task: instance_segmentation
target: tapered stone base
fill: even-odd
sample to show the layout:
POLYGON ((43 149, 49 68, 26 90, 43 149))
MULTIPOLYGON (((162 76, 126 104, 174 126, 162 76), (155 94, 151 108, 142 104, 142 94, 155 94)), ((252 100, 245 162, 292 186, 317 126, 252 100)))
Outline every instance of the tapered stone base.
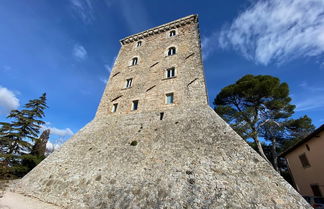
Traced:
POLYGON ((183 109, 178 108, 165 112, 161 121, 159 112, 151 113, 132 113, 125 115, 111 115, 107 117, 97 117, 66 142, 59 151, 53 153, 21 180, 16 189, 17 191, 63 207, 80 209, 85 208, 294 208, 311 208, 303 198, 266 162, 239 137, 210 107, 205 105, 183 109))

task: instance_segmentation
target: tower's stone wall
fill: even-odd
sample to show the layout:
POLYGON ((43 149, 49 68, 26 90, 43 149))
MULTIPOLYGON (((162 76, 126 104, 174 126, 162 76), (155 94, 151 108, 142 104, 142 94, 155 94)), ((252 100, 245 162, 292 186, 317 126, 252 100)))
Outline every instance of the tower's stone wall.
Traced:
POLYGON ((192 15, 185 18, 171 22, 162 26, 126 38, 121 41, 122 45, 118 56, 116 60, 97 112, 97 116, 111 114, 137 113, 141 112, 158 111, 162 111, 182 105, 194 105, 207 104, 207 96, 201 56, 198 24, 196 15, 192 15), (166 70, 174 66, 176 72, 176 76, 172 78, 166 78, 166 70), (174 93, 174 104, 166 104, 165 97, 167 93, 174 93), (138 110, 134 111, 131 110, 132 100, 139 100, 138 110), (176 47, 176 55, 168 56, 169 47, 176 47), (132 78, 132 87, 125 89, 126 80, 132 78), (138 64, 131 66, 133 57, 138 57, 138 64), (112 113, 112 108, 113 104, 118 104, 117 112, 112 113), (170 37, 169 34, 173 29, 177 34, 170 37), (137 46, 139 40, 142 46, 137 46))

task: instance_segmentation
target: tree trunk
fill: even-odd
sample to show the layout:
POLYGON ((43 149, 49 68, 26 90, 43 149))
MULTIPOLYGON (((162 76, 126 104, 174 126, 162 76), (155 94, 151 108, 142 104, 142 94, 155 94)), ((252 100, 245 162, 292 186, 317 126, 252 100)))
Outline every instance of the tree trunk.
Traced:
POLYGON ((276 138, 274 138, 270 141, 272 141, 272 151, 271 149, 272 153, 273 161, 273 166, 275 169, 276 170, 279 172, 278 162, 278 158, 276 150, 276 138))
POLYGON ((256 144, 260 155, 270 164, 271 164, 270 161, 269 161, 264 153, 262 146, 257 136, 254 136, 253 138, 256 144))

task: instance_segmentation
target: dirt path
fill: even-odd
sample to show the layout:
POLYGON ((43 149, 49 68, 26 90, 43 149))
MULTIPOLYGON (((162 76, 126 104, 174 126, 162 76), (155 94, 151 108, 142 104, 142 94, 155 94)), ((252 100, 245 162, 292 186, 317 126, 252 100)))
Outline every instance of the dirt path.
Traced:
POLYGON ((54 205, 42 202, 40 200, 33 198, 29 197, 19 194, 6 191, 3 196, 3 197, 0 198, 0 209, 63 209, 54 205))

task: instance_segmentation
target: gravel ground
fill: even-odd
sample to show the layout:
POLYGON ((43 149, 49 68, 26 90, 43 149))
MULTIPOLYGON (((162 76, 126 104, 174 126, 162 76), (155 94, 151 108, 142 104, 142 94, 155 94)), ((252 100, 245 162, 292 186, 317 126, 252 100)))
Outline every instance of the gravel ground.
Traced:
POLYGON ((54 206, 54 205, 42 202, 40 200, 22 195, 17 193, 13 193, 8 191, 5 191, 3 197, 0 198, 0 209, 61 209, 60 207, 54 206))

